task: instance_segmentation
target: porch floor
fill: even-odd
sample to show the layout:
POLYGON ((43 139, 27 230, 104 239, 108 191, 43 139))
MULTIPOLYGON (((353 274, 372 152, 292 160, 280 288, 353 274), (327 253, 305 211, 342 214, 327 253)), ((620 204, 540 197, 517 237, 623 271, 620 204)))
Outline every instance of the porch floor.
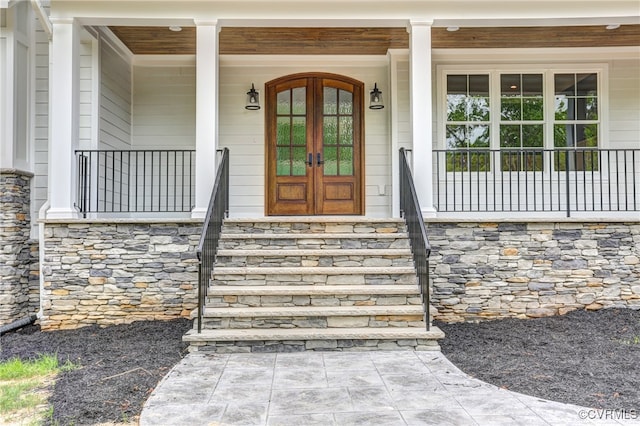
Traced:
POLYGON ((569 419, 577 419, 589 410, 578 406, 548 401, 508 391, 472 378, 458 369, 441 352, 422 352, 408 351, 396 352, 375 351, 358 353, 330 352, 215 354, 192 353, 182 360, 156 388, 144 406, 139 425, 229 424, 256 425, 367 425, 468 424, 491 425, 514 424, 564 424, 569 419))

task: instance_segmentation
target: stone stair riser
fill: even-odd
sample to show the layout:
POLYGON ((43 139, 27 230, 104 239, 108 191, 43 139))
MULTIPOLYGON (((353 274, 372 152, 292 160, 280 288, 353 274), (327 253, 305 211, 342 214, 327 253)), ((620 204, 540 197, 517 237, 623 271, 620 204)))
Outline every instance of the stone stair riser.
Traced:
POLYGON ((413 265, 413 259, 407 256, 399 255, 355 256, 340 256, 328 255, 324 256, 312 255, 299 256, 294 254, 289 255, 283 252, 282 255, 277 257, 255 256, 218 256, 216 260, 216 266, 223 267, 237 267, 250 266, 273 267, 277 266, 288 267, 314 267, 318 266, 323 267, 389 267, 394 266, 407 267, 413 265))
POLYGON ((255 249, 270 249, 274 250, 281 249, 386 249, 405 249, 410 248, 409 240, 405 237, 391 238, 332 238, 328 237, 318 238, 300 238, 274 239, 266 238, 262 239, 254 238, 233 239, 231 235, 229 238, 222 239, 220 243, 220 249, 242 249, 246 250, 255 249))
POLYGON ((418 305, 422 304, 420 296, 410 297, 405 294, 393 295, 387 294, 383 295, 369 294, 364 294, 360 295, 294 295, 272 296, 244 295, 209 296, 207 302, 207 306, 215 308, 222 307, 272 307, 281 306, 285 307, 300 306, 379 306, 402 305, 418 305))
POLYGON ((386 350, 438 351, 440 348, 436 340, 420 339, 326 339, 322 340, 280 340, 258 341, 229 341, 207 342, 191 342, 191 349, 198 352, 229 353, 278 353, 312 351, 341 351, 348 352, 386 350))
POLYGON ((263 317, 259 316, 247 317, 239 317, 219 318, 205 317, 203 321, 203 325, 210 329, 251 329, 256 328, 260 329, 271 328, 316 328, 320 329, 331 328, 374 327, 419 327, 424 328, 423 316, 419 315, 373 315, 369 316, 329 316, 325 317, 319 316, 308 317, 304 316, 289 317, 285 316, 271 317, 263 317))
POLYGON ((357 222, 329 223, 317 222, 313 223, 297 222, 236 222, 226 221, 223 227, 223 233, 231 234, 238 233, 287 233, 291 234, 300 233, 316 233, 320 234, 333 233, 393 233, 404 232, 405 228, 404 223, 400 222, 357 222))
POLYGON ((417 276, 409 274, 357 274, 347 275, 307 274, 259 275, 227 274, 217 274, 214 269, 214 278, 210 281, 213 286, 238 285, 254 286, 275 285, 299 285, 303 284, 318 285, 376 285, 413 284, 417 285, 417 276))

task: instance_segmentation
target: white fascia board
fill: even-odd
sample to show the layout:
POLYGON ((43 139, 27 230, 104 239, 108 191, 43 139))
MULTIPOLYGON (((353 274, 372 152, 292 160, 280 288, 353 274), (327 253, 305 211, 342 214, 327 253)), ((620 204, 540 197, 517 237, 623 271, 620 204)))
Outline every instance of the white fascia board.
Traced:
POLYGON ((257 66, 262 67, 272 65, 281 67, 307 65, 325 65, 329 63, 333 65, 346 64, 352 67, 356 67, 360 66, 365 67, 387 65, 389 60, 386 55, 219 55, 220 66, 257 66))
POLYGON ((542 61, 547 62, 565 62, 569 60, 574 60, 582 62, 609 61, 615 59, 640 59, 640 47, 634 46, 627 47, 586 47, 564 48, 498 48, 476 49, 433 49, 433 62, 444 62, 451 63, 462 62, 467 63, 471 62, 494 63, 498 62, 513 63, 529 63, 542 61))
POLYGON ((52 25, 40 1, 41 0, 31 0, 31 5, 38 19, 43 30, 47 35, 50 41, 52 37, 52 25))
POLYGON ((600 25, 605 26, 610 24, 631 25, 636 25, 640 24, 640 16, 612 16, 603 17, 566 17, 546 18, 542 17, 538 18, 510 18, 462 19, 453 17, 449 18, 443 17, 434 20, 434 27, 444 27, 457 26, 463 28, 502 27, 550 27, 573 26, 595 26, 600 25))
POLYGON ((94 28, 88 31, 94 37, 98 34, 101 41, 106 43, 119 55, 129 64, 132 64, 134 55, 122 41, 108 28, 104 27, 105 28, 94 28))
POLYGON ((52 0, 52 16, 80 18, 82 23, 88 25, 110 25, 132 20, 126 25, 154 25, 154 20, 161 25, 177 24, 182 20, 187 21, 215 17, 221 25, 263 26, 268 25, 338 26, 381 25, 398 25, 416 18, 435 20, 438 26, 451 22, 466 21, 474 25, 493 24, 506 25, 550 25, 549 21, 562 20, 559 25, 575 24, 584 25, 608 22, 618 18, 629 24, 640 16, 637 0, 489 0, 308 0, 295 2, 290 0, 196 0, 186 1, 164 0, 132 0, 128 2, 96 0, 57 1, 52 0), (141 22, 148 20, 147 24, 141 22))

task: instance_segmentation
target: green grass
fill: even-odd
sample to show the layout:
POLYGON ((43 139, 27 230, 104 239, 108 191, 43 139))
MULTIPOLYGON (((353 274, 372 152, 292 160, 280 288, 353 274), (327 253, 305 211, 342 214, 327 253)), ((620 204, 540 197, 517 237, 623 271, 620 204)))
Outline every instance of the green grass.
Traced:
POLYGON ((60 372, 76 368, 73 364, 68 361, 60 366, 56 355, 41 355, 33 360, 25 361, 15 358, 0 363, 0 415, 4 418, 12 417, 13 422, 22 424, 25 422, 37 424, 51 411, 51 407, 45 407, 46 395, 43 391, 48 383, 60 372))
POLYGON ((39 385, 39 381, 27 381, 25 382, 16 382, 9 384, 4 384, 0 385, 0 413, 7 413, 21 409, 34 407, 42 402, 38 396, 38 395, 32 393, 39 385))
POLYGON ((18 358, 13 358, 7 361, 0 363, 0 380, 16 380, 30 378, 49 374, 61 371, 66 371, 74 367, 68 360, 64 365, 60 366, 56 355, 41 355, 33 361, 24 361, 18 358))

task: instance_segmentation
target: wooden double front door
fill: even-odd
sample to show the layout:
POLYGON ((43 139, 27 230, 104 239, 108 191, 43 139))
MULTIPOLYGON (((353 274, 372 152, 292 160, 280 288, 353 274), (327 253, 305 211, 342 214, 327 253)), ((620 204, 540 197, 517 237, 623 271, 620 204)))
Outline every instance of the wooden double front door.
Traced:
POLYGON ((321 73, 298 74, 277 79, 266 84, 266 209, 268 215, 363 215, 363 84, 355 80, 337 75, 321 73))

